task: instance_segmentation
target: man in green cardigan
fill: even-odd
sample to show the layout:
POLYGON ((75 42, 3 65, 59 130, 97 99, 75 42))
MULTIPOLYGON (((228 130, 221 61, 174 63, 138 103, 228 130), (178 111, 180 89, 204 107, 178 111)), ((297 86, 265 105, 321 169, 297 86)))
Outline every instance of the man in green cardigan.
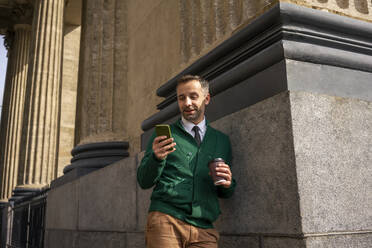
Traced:
POLYGON ((209 86, 207 81, 198 76, 186 75, 178 80, 177 89, 177 99, 180 111, 182 115, 181 119, 170 125, 172 137, 152 135, 146 151, 137 172, 137 179, 142 189, 147 189, 155 185, 151 198, 146 230, 146 244, 148 248, 169 248, 194 247, 213 248, 217 247, 219 236, 218 232, 213 228, 213 223, 218 217, 220 213, 218 198, 227 198, 232 196, 236 183, 232 176, 229 165, 231 161, 231 146, 228 136, 209 126, 204 115, 206 106, 210 101, 209 86), (225 162, 219 164, 216 169, 217 175, 226 180, 216 187, 209 172, 208 162, 216 158, 222 158, 225 162))

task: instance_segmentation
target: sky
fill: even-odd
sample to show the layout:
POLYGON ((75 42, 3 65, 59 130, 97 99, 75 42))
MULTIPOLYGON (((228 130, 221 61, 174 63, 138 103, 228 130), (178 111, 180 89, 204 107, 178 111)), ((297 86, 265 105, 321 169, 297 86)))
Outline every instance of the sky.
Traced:
POLYGON ((4 46, 3 36, 0 35, 0 120, 1 118, 1 110, 3 102, 3 95, 5 79, 7 62, 7 58, 6 56, 7 52, 4 46))

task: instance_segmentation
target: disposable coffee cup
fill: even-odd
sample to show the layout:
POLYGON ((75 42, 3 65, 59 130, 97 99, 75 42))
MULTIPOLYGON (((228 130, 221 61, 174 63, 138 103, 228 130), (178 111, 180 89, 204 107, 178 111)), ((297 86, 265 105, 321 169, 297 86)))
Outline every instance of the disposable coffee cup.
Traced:
POLYGON ((212 160, 208 163, 210 173, 214 182, 214 185, 219 185, 226 181, 224 178, 216 175, 216 168, 221 164, 225 163, 225 161, 221 158, 216 158, 212 160))

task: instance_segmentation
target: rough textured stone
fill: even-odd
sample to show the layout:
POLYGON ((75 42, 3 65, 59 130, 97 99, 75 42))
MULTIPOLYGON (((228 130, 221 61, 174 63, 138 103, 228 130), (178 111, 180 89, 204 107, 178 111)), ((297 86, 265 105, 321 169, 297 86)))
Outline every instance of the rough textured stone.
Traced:
POLYGON ((286 73, 288 88, 291 91, 304 91, 316 93, 343 97, 354 98, 370 101, 372 101, 372 89, 371 85, 372 77, 372 73, 339 67, 305 62, 290 60, 285 60, 286 68, 286 73))
POLYGON ((64 30, 63 64, 62 75, 61 100, 61 107, 59 143, 59 150, 57 175, 58 177, 63 175, 63 168, 69 164, 71 157, 70 153, 74 146, 76 106, 77 98, 76 100, 78 75, 79 54, 80 42, 80 26, 70 25, 65 25, 64 30))
POLYGON ((77 247, 80 248, 103 248, 101 247, 110 248, 127 248, 126 243, 126 237, 125 233, 105 232, 79 232, 79 235, 77 243, 77 247))
POLYGON ((56 176, 58 149, 59 125, 60 117, 59 113, 61 101, 61 86, 63 51, 63 24, 64 0, 44 0, 42 1, 35 1, 34 22, 33 29, 34 35, 32 39, 27 80, 27 85, 25 95, 24 116, 22 128, 21 148, 18 179, 18 184, 26 184, 38 187, 49 184, 56 176))
POLYGON ((282 2, 289 2, 309 7, 316 9, 320 9, 326 11, 332 12, 340 15, 344 15, 352 17, 359 19, 372 21, 372 8, 370 3, 368 7, 368 0, 354 0, 356 1, 348 0, 338 0, 334 1, 322 0, 279 0, 282 2))
POLYGON ((78 193, 78 188, 79 182, 75 180, 74 182, 68 183, 60 187, 55 188, 50 190, 48 193, 46 208, 46 229, 55 229, 76 230, 78 221, 78 208, 79 204, 78 193))
POLYGON ((76 244, 78 237, 79 233, 75 231, 57 230, 51 230, 47 229, 45 233, 44 246, 46 248, 77 248, 77 244, 76 244))
POLYGON ((288 92, 284 92, 216 121, 212 125, 230 136, 233 149, 233 159, 232 172, 237 181, 237 186, 234 196, 230 199, 220 201, 222 214, 217 225, 222 232, 233 233, 286 233, 297 234, 301 232, 296 175, 295 161, 291 128, 291 118, 288 92))
POLYGON ((263 237, 262 240, 262 246, 259 247, 262 248, 305 248, 308 246, 305 246, 305 241, 302 239, 291 238, 285 237, 263 237))
POLYGON ((140 127, 143 120, 147 118, 156 112, 155 106, 162 100, 155 95, 156 89, 173 75, 181 69, 180 40, 180 20, 179 1, 162 0, 144 4, 143 1, 139 1, 135 5, 132 0, 129 4, 130 9, 137 6, 146 6, 140 12, 148 15, 144 16, 138 16, 139 24, 133 27, 128 35, 128 91, 125 104, 126 108, 124 113, 126 114, 126 120, 130 120, 127 124, 129 137, 129 141, 131 145, 130 153, 136 153, 140 151, 140 147, 139 138, 142 132, 140 127))
POLYGON ((26 25, 16 24, 13 45, 12 49, 9 52, 12 58, 9 60, 7 80, 8 80, 6 90, 9 95, 4 97, 4 103, 2 100, 1 103, 4 107, 3 117, 0 116, 2 122, 0 131, 2 132, 0 136, 4 139, 4 143, 0 142, 0 152, 1 156, 0 161, 0 167, 2 168, 1 177, 2 184, 1 191, 1 199, 5 199, 11 196, 11 192, 17 185, 19 162, 19 157, 21 153, 21 133, 24 107, 24 103, 26 88, 28 65, 28 61, 30 52, 31 34, 31 25, 26 25))
MULTIPOLYGON (((137 211, 138 217, 137 226, 137 230, 142 231, 144 231, 146 226, 148 211, 150 203, 150 199, 152 191, 152 188, 150 189, 145 190, 141 189, 138 183, 136 181, 137 189, 137 211)), ((139 164, 142 159, 144 155, 144 152, 142 152, 137 155, 138 164, 137 162, 137 169, 139 165, 139 164)))
POLYGON ((290 96, 293 128, 294 146, 295 150, 303 231, 305 233, 337 232, 341 231, 372 230, 372 225, 372 197, 372 169, 371 165, 372 159, 372 103, 359 100, 300 92, 291 92, 290 96))
POLYGON ((306 248, 326 248, 330 247, 345 248, 370 248, 372 244, 372 234, 370 233, 366 233, 364 234, 342 235, 334 235, 314 237, 310 237, 306 239, 306 248))
POLYGON ((259 239, 258 237, 248 236, 231 236, 221 235, 220 237, 219 244, 219 248, 259 248, 259 239))
POLYGON ((126 248, 145 248, 145 236, 143 232, 139 232, 135 233, 126 233, 126 248))
POLYGON ((102 231, 122 231, 135 230, 136 226, 136 175, 135 171, 136 167, 135 158, 130 157, 84 176, 79 179, 79 230, 102 231))

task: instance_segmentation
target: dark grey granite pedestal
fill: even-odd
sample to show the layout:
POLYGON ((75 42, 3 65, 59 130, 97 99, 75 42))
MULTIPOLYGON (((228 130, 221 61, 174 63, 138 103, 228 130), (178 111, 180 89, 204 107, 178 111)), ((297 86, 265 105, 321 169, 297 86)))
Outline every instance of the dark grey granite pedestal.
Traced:
POLYGON ((122 142, 115 141, 111 142, 104 142, 90 143, 76 146, 71 152, 73 157, 71 160, 71 164, 65 167, 63 171, 64 175, 52 181, 51 186, 53 188, 72 181, 77 179, 82 176, 90 173, 98 169, 103 168, 111 164, 129 156, 128 150, 129 146, 129 142, 122 142))

